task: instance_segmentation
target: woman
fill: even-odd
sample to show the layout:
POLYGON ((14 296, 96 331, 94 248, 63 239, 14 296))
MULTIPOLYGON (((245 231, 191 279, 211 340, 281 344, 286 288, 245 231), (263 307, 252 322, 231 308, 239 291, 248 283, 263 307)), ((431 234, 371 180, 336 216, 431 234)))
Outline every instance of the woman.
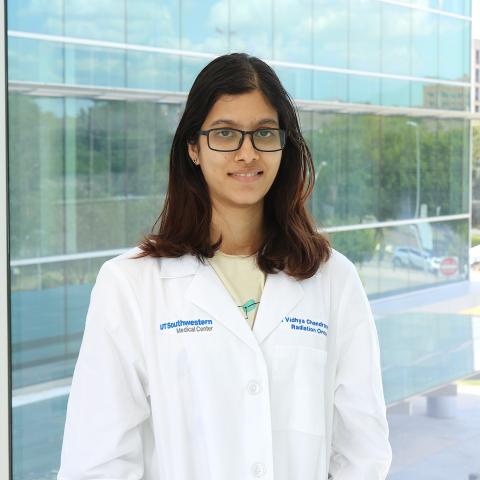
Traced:
POLYGON ((301 133, 293 103, 272 69, 258 58, 236 53, 217 57, 202 70, 194 82, 172 144, 168 190, 157 233, 148 235, 139 246, 103 263, 92 292, 84 336, 74 374, 68 405, 59 479, 236 480, 255 478, 282 480, 377 480, 386 478, 391 459, 380 368, 378 338, 367 299, 353 263, 330 247, 328 240, 319 233, 305 208, 314 176, 312 157, 301 133))

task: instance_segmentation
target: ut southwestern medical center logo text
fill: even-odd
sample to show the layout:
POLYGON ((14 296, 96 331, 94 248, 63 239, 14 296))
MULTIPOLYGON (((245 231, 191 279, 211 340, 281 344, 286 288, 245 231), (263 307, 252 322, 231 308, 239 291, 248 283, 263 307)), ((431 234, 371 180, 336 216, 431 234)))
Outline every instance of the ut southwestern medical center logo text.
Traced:
POLYGON ((213 327, 213 321, 210 319, 197 319, 193 320, 177 320, 173 322, 160 323, 160 331, 169 330, 175 328, 177 333, 207 332, 212 331, 213 327))
POLYGON ((315 333, 322 335, 327 336, 328 332, 328 325, 320 321, 315 321, 307 318, 307 319, 292 317, 284 317, 283 322, 289 323, 292 330, 298 330, 310 332, 315 333))

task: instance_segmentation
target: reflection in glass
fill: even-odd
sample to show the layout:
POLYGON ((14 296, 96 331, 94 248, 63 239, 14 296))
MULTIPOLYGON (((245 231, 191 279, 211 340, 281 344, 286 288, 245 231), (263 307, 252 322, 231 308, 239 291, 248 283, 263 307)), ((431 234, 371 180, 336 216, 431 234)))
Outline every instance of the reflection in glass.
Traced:
POLYGON ((347 102, 348 82, 348 76, 344 74, 340 74, 318 71, 313 71, 313 92, 312 99, 315 100, 342 102, 347 102))
POLYGON ((195 79, 199 73, 210 60, 205 58, 200 58, 183 56, 179 58, 180 64, 180 90, 187 93, 190 89, 195 79))
POLYGON ((297 68, 291 68, 274 66, 274 69, 281 81, 284 87, 293 98, 300 99, 312 99, 312 94, 313 76, 314 74, 312 70, 297 68))
POLYGON ((100 2, 86 2, 83 0, 63 0, 65 36, 117 42, 126 42, 125 33, 125 2, 119 2, 116 0, 103 0, 100 2))
POLYGON ((126 52, 120 49, 116 49, 93 47, 87 47, 75 45, 66 45, 65 60, 65 83, 70 84, 111 87, 125 87, 125 58, 126 52))
POLYGON ((100 2, 86 2, 82 0, 63 0, 65 31, 65 35, 69 37, 86 38, 94 40, 106 40, 114 42, 125 42, 125 2, 119 2, 115 0, 103 0, 100 2))
POLYGON ((63 83, 64 61, 64 48, 61 44, 53 42, 40 42, 35 40, 20 38, 9 38, 8 53, 8 77, 9 81, 13 80, 46 83, 63 83))
POLYGON ((404 80, 388 79, 382 78, 380 81, 380 89, 381 105, 406 107, 410 107, 410 82, 404 80))
POLYGON ((391 5, 387 3, 382 3, 381 8, 382 15, 381 20, 382 29, 381 40, 382 44, 381 48, 382 58, 382 72, 391 74, 406 75, 410 75, 410 59, 411 53, 408 42, 405 40, 410 37, 411 23, 411 14, 412 10, 403 6, 391 5))
POLYGON ((314 64, 319 65, 341 68, 347 68, 348 64, 348 0, 337 0, 333 2, 330 0, 318 0, 313 3, 313 47, 314 64))
POLYGON ((380 31, 381 27, 380 16, 380 7, 381 3, 375 0, 358 1, 350 2, 349 7, 349 60, 348 64, 349 68, 356 70, 363 70, 377 72, 381 71, 380 66, 380 31))
POLYGON ((455 380, 472 375, 477 370, 474 361, 478 351, 480 339, 473 336, 475 322, 478 326, 478 319, 466 315, 431 312, 411 312, 384 316, 376 320, 381 349, 383 383, 387 405, 450 383, 455 380))
POLYGON ((8 15, 7 21, 9 30, 31 32, 55 35, 61 35, 63 32, 63 19, 62 2, 58 1, 46 2, 40 2, 33 0, 17 0, 13 1, 9 1, 6 11, 8 15))
POLYGON ((155 53, 132 51, 126 51, 127 60, 126 71, 127 79, 127 84, 128 88, 151 90, 173 91, 176 92, 181 90, 180 81, 180 58, 176 55, 170 55, 155 53))
POLYGON ((422 287, 467 279, 469 266, 468 261, 468 220, 441 222, 430 222, 372 229, 367 228, 330 234, 334 247, 355 263, 369 297, 374 298, 417 289, 422 287))
POLYGON ((470 102, 469 95, 469 88, 461 86, 430 83, 415 82, 411 81, 411 103, 413 107, 458 111, 468 111, 470 102))
POLYGON ((439 4, 438 8, 452 13, 456 13, 460 15, 470 16, 471 14, 470 9, 472 1, 470 0, 438 0, 439 4))
POLYGON ((318 223, 322 225, 342 225, 464 213, 468 213, 468 148, 469 128, 467 120, 451 119, 437 120, 394 116, 352 115, 312 112, 313 119, 310 145, 316 168, 316 184, 312 197, 312 210, 318 223))
MULTIPOLYGON (((274 9, 274 34, 273 43, 274 59, 279 60, 310 64, 313 63, 312 8, 312 2, 309 0, 297 0, 294 5, 290 2, 280 0, 275 2, 274 9)), ((263 1, 258 4, 263 6, 263 1)))
POLYGON ((439 16, 439 78, 469 82, 470 78, 470 22, 455 18, 444 16, 439 16))
POLYGON ((351 103, 380 104, 380 78, 354 75, 348 75, 348 101, 351 103))
POLYGON ((126 7, 127 43, 138 45, 147 45, 156 47, 179 48, 180 44, 180 0, 162 0, 162 3, 157 0, 126 0, 126 7))
POLYGON ((189 51, 195 51, 222 55, 230 49, 229 40, 230 11, 228 2, 218 2, 215 0, 205 0, 200 2, 196 0, 182 0, 180 3, 180 30, 181 34, 180 43, 180 48, 189 51))
MULTIPOLYGON (((281 7, 277 1, 274 7, 274 0, 264 0, 260 2, 251 1, 231 2, 228 4, 230 9, 229 14, 229 27, 228 31, 229 47, 229 52, 243 52, 263 58, 267 58, 271 59, 275 57, 274 48, 276 38, 274 35, 272 10, 275 8, 277 16, 281 16, 281 7), (258 22, 253 22, 251 18, 262 19, 258 22)), ((301 7, 297 3, 297 8, 301 7)))
POLYGON ((439 15, 426 11, 413 9, 411 13, 412 17, 411 56, 412 69, 411 76, 423 77, 438 78, 438 19, 439 15))
POLYGON ((9 98, 10 196, 11 219, 10 228, 11 248, 12 366, 15 478, 30 479, 47 478, 53 480, 58 467, 69 379, 72 375, 82 336, 91 289, 101 264, 112 255, 102 252, 135 244, 149 230, 160 212, 166 189, 169 149, 179 117, 180 105, 137 102, 104 101, 72 98, 44 98, 12 93, 9 98), (59 260, 61 254, 71 255, 70 259, 59 260), (87 253, 86 258, 75 258, 80 253, 87 253), (32 388, 40 392, 32 396, 32 388))

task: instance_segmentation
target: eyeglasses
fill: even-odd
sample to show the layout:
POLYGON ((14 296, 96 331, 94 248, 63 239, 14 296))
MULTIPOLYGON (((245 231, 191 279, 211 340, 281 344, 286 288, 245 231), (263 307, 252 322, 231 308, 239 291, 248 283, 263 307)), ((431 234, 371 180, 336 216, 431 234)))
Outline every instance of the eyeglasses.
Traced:
POLYGON ((278 151, 284 149, 286 137, 284 129, 274 128, 264 128, 251 131, 247 131, 231 128, 215 128, 207 130, 202 130, 197 133, 207 136, 207 142, 210 149, 217 151, 225 152, 234 151, 240 149, 246 134, 251 135, 253 147, 258 151, 268 152, 278 151))

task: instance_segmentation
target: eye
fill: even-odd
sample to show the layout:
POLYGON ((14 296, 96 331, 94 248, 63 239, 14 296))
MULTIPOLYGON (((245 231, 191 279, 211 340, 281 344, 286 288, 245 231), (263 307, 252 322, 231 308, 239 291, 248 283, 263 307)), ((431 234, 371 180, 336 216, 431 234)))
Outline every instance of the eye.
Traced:
POLYGON ((274 133, 270 130, 268 129, 264 129, 262 130, 257 130, 256 134, 258 137, 267 138, 273 134, 274 133))
POLYGON ((215 135, 216 135, 223 138, 228 138, 232 136, 234 132, 232 130, 228 129, 223 129, 221 130, 217 130, 215 131, 215 135))

